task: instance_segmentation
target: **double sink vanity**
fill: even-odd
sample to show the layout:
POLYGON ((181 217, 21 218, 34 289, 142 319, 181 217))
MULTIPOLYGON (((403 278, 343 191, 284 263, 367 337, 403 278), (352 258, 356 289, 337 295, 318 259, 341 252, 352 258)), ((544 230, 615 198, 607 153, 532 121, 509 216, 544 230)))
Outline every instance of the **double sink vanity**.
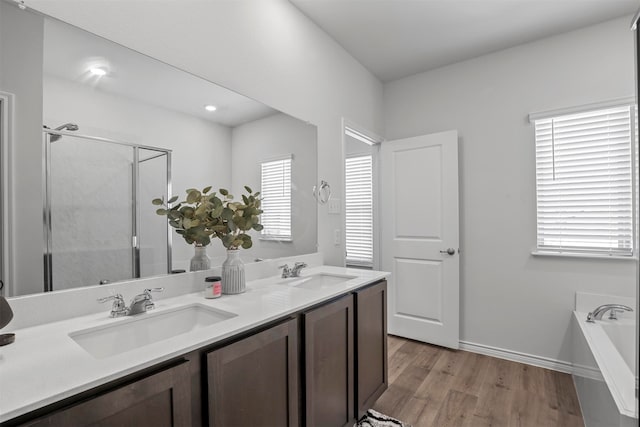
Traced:
POLYGON ((139 295, 143 287, 162 286, 166 291, 154 294, 155 309, 138 315, 110 318, 108 307, 95 300, 125 288, 118 284, 16 299, 11 302, 16 314, 16 343, 0 348, 0 422, 4 425, 152 425, 217 426, 240 425, 336 426, 349 425, 376 401, 387 385, 386 336, 386 272, 324 266, 312 255, 307 260, 310 266, 298 277, 282 278, 268 262, 247 265, 247 290, 244 294, 206 300, 201 290, 203 278, 212 271, 199 272, 131 282, 139 295), (25 306, 32 312, 48 310, 52 313, 33 315, 39 318, 20 323, 20 314, 27 313, 25 306), (74 308, 79 309, 63 315, 54 312, 74 308))

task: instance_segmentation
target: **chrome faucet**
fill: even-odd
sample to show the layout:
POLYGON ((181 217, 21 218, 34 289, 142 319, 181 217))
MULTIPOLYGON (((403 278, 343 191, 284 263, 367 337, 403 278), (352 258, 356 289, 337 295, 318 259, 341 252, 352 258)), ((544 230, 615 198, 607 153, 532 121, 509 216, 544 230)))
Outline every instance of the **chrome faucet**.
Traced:
POLYGON ((120 317, 128 315, 128 309, 125 304, 124 297, 120 294, 111 295, 106 297, 100 298, 96 301, 103 303, 110 301, 113 301, 112 308, 110 313, 110 317, 114 318, 116 317, 120 317))
POLYGON ((298 277, 300 276, 300 272, 303 268, 307 267, 307 264, 303 262, 296 262, 293 268, 290 268, 287 264, 277 267, 282 269, 282 273, 281 277, 283 278, 298 277))
POLYGON ((601 320, 605 312, 611 310, 608 318, 610 320, 617 320, 617 314, 626 311, 633 311, 633 309, 625 305, 617 304, 606 304, 598 307, 592 312, 589 313, 587 317, 587 322, 595 323, 595 320, 601 320))
POLYGON ((291 277, 299 277, 300 273, 303 268, 307 267, 307 264, 303 262, 296 262, 294 265, 293 269, 291 271, 291 277))
POLYGON ((152 299, 151 292, 160 292, 164 290, 164 288, 147 288, 140 294, 135 296, 132 300, 129 307, 126 306, 123 296, 119 294, 112 295, 98 299, 98 302, 102 303, 110 301, 113 301, 110 317, 118 317, 129 316, 139 314, 155 308, 155 305, 152 299))
POLYGON ((291 277, 291 270, 287 263, 283 265, 278 267, 278 268, 282 269, 281 279, 282 278, 287 278, 291 277))
POLYGON ((152 298, 151 292, 162 292, 165 288, 160 287, 158 288, 148 288, 144 290, 141 294, 135 296, 132 300, 130 304, 128 315, 134 315, 146 312, 146 311, 154 309, 155 305, 152 298))

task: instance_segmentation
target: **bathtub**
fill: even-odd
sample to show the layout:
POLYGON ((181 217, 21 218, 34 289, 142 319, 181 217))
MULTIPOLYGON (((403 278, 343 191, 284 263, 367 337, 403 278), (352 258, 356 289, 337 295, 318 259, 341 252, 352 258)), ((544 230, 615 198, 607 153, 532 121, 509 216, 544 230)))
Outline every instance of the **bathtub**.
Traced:
POLYGON ((636 342, 636 332, 635 313, 620 316, 620 320, 608 320, 606 315, 594 323, 586 322, 587 312, 573 311, 574 333, 574 372, 573 376, 586 427, 618 427, 637 426, 637 401, 635 394, 636 364, 635 360, 636 342))

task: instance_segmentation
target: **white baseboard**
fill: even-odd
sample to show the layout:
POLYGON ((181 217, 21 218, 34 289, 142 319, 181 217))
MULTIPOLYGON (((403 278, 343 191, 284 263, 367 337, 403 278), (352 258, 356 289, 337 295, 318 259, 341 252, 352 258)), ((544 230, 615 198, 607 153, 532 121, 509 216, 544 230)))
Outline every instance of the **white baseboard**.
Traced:
MULTIPOLYGON (((498 358, 530 365, 570 374, 577 374, 572 363, 534 355, 504 349, 465 341, 460 341, 460 349, 467 351, 485 355, 498 358)), ((582 372, 587 367, 580 367, 582 372)))

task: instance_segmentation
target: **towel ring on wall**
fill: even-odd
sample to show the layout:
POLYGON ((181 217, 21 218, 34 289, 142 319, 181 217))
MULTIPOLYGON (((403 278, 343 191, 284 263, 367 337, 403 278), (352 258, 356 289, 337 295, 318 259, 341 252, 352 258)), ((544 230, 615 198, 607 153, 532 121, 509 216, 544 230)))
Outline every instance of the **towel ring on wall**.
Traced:
POLYGON ((313 186, 313 194, 318 203, 322 205, 327 203, 331 196, 331 188, 328 182, 321 180, 319 185, 313 186))

